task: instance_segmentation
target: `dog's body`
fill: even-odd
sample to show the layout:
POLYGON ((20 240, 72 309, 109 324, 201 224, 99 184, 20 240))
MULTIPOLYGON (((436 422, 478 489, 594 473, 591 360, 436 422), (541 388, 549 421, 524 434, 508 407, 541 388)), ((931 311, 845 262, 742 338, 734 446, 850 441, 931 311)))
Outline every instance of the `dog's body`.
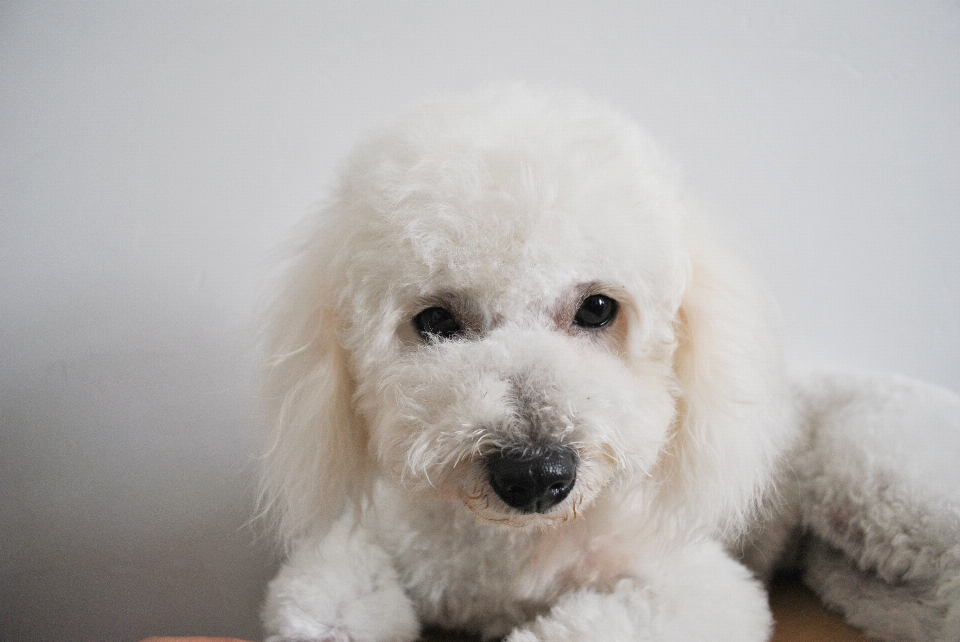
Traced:
POLYGON ((763 573, 788 551, 803 520, 791 461, 810 451, 817 420, 799 414, 770 331, 769 307, 754 282, 711 242, 686 211, 675 179, 647 137, 626 118, 589 100, 515 87, 433 104, 363 148, 349 167, 318 228, 309 233, 273 316, 267 395, 273 400, 274 442, 265 460, 264 497, 292 556, 270 588, 264 619, 273 640, 414 640, 423 622, 512 640, 765 640, 772 625, 761 583, 727 552, 762 515, 772 516, 746 548, 763 573), (771 492, 771 480, 780 475, 786 492, 771 492))

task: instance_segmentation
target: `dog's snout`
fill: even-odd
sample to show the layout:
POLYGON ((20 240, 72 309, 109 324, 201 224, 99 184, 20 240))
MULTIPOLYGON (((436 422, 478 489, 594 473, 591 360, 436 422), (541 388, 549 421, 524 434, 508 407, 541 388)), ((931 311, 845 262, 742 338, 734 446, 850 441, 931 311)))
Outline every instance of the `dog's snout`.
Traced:
POLYGON ((532 453, 504 450, 493 453, 485 459, 491 487, 506 504, 525 513, 544 513, 565 499, 575 485, 577 461, 574 451, 567 446, 554 446, 539 449, 532 453))

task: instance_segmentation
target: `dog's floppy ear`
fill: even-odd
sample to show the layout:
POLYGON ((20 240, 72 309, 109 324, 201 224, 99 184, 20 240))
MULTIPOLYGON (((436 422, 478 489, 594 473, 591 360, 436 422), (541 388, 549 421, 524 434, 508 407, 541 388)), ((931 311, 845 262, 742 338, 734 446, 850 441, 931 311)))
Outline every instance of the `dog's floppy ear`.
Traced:
POLYGON ((325 227, 307 232, 271 308, 264 339, 267 361, 263 388, 270 434, 262 460, 260 493, 261 509, 286 544, 307 535, 320 534, 340 515, 347 503, 362 498, 368 469, 366 428, 352 408, 353 384, 349 371, 346 351, 337 339, 336 298, 335 290, 339 279, 335 229, 325 227))
POLYGON ((678 416, 667 456, 663 458, 662 498, 667 512, 722 536, 735 535, 755 507, 763 485, 768 480, 789 428, 784 393, 781 356, 772 335, 773 306, 765 296, 758 282, 728 254, 690 234, 690 272, 676 321, 678 344, 674 357, 674 371, 679 385, 678 416))

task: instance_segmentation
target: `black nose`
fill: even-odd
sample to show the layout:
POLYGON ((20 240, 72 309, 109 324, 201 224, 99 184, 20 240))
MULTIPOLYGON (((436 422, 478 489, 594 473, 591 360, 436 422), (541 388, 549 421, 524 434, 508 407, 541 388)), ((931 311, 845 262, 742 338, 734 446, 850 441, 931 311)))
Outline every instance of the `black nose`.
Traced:
POLYGON ((576 456, 571 448, 564 446, 553 446, 537 450, 530 454, 508 450, 500 451, 487 456, 486 465, 491 487, 506 504, 525 513, 544 513, 567 497, 576 483, 576 456))

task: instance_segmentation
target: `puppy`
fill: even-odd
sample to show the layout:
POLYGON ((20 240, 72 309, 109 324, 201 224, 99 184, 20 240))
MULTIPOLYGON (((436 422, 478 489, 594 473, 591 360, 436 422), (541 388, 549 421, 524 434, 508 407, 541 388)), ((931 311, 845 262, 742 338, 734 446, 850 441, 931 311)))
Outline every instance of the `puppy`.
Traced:
MULTIPOLYGON (((307 231, 271 315, 266 393, 273 432, 263 469, 263 503, 290 556, 270 586, 263 617, 270 641, 412 641, 427 624, 514 642, 649 640, 763 641, 773 627, 763 586, 730 552, 801 433, 770 324, 770 306, 752 279, 713 243, 685 206, 675 173, 643 131, 621 113, 583 97, 514 86, 430 103, 360 148, 349 163, 315 226, 307 231)), ((780 556, 796 518, 777 532, 765 560, 780 556)))

